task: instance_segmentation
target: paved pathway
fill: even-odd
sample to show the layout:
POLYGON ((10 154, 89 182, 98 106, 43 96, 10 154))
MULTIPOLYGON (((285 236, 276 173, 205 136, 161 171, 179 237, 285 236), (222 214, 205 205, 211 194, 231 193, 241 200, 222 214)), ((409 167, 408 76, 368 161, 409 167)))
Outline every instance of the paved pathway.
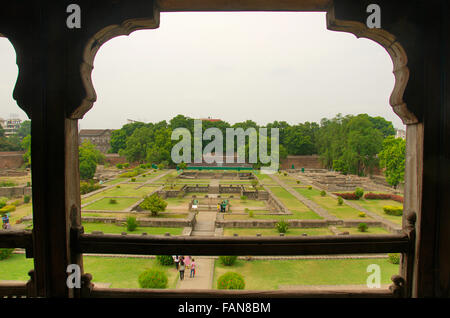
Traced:
POLYGON ((277 176, 273 174, 268 175, 281 186, 284 188, 291 194, 313 211, 325 219, 332 220, 339 220, 336 216, 329 214, 327 210, 324 209, 318 205, 314 202, 308 199, 301 195, 290 186, 285 183, 277 176))
POLYGON ((217 215, 216 211, 212 212, 206 211, 199 211, 196 217, 196 223, 193 229, 191 236, 214 236, 215 228, 215 223, 217 215))
POLYGON ((196 273, 194 278, 189 278, 190 272, 189 268, 185 272, 185 276, 184 280, 179 280, 177 284, 177 289, 212 289, 213 287, 214 258, 205 256, 198 256, 194 257, 196 264, 196 273))

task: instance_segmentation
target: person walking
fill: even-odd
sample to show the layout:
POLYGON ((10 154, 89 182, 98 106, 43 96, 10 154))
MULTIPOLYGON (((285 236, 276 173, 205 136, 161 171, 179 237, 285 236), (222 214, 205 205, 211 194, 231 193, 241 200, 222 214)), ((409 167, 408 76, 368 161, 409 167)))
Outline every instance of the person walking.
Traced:
POLYGON ((196 265, 195 260, 193 257, 191 263, 190 278, 194 278, 195 277, 195 273, 196 265))
POLYGON ((181 260, 179 264, 179 270, 180 276, 180 280, 184 280, 185 264, 183 260, 181 260))
POLYGON ((179 266, 180 259, 178 255, 175 255, 174 259, 175 267, 176 265, 176 270, 178 270, 179 266))

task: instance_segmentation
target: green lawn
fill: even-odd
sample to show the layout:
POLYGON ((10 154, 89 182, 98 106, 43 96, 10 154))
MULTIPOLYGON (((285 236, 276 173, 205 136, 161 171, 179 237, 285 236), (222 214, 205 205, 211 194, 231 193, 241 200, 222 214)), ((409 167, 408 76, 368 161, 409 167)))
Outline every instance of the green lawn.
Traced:
MULTIPOLYGON (((278 231, 274 227, 273 229, 269 228, 268 229, 264 228, 225 228, 223 234, 225 236, 232 236, 236 233, 240 236, 256 236, 257 233, 259 233, 263 236, 280 236, 278 231)), ((328 228, 290 228, 285 235, 288 236, 300 236, 305 233, 309 236, 328 235, 334 235, 328 228)))
POLYGON ((127 231, 126 226, 118 226, 114 224, 96 223, 83 223, 84 231, 86 233, 90 233, 93 231, 101 231, 106 234, 119 234, 123 232, 126 232, 130 234, 141 234, 145 232, 149 235, 163 235, 167 232, 173 235, 182 235, 183 228, 154 227, 139 227, 134 231, 131 232, 127 231))
POLYGON ((231 271, 236 272, 244 276, 246 290, 272 290, 279 289, 279 285, 344 285, 348 284, 365 285, 367 279, 370 274, 366 272, 368 266, 372 264, 376 264, 380 266, 381 272, 381 284, 387 284, 391 283, 390 277, 399 272, 399 265, 394 265, 388 262, 387 259, 356 259, 352 260, 257 260, 249 261, 239 260, 232 266, 223 266, 217 259, 215 263, 215 270, 213 287, 217 289, 217 278, 226 272, 231 271))
MULTIPOLYGON (((365 232, 360 232, 357 227, 337 227, 341 232, 347 231, 352 235, 356 235, 361 234, 359 235, 376 234, 390 234, 390 232, 385 229, 381 227, 374 227, 368 226, 368 230, 365 232)), ((364 223, 363 221, 360 223, 364 223)))
MULTIPOLYGON (((93 275, 93 282, 111 283, 111 288, 139 288, 138 277, 142 272, 149 268, 156 267, 161 269, 167 273, 169 282, 168 285, 169 288, 175 288, 178 280, 178 275, 174 266, 159 266, 154 259, 133 258, 98 257, 85 255, 83 259, 84 267, 84 271, 93 275)), ((27 274, 30 269, 33 269, 33 259, 26 259, 23 254, 14 254, 6 260, 0 261, 0 280, 13 280, 26 281, 30 278, 27 274)))
POLYGON ((374 200, 372 199, 368 200, 364 199, 362 200, 354 201, 354 202, 367 210, 377 214, 388 220, 392 221, 392 222, 397 224, 402 225, 402 216, 395 216, 386 214, 383 209, 383 206, 389 205, 392 206, 402 206, 402 203, 397 202, 392 200, 374 200))
POLYGON ((107 186, 114 184, 115 184, 129 180, 130 178, 119 177, 117 178, 108 180, 108 181, 103 184, 107 186))
POLYGON ((94 202, 93 203, 88 205, 83 208, 85 210, 108 210, 121 211, 131 206, 135 203, 141 199, 138 198, 103 198, 98 201, 94 202), (110 199, 116 200, 117 203, 114 204, 110 203, 110 199))
POLYGON ((274 195, 278 197, 283 203, 294 215, 280 216, 273 217, 269 216, 266 218, 281 219, 321 219, 323 218, 312 211, 296 198, 286 190, 281 187, 270 187, 270 189, 274 195))
POLYGON ((151 193, 158 188, 156 187, 149 187, 147 186, 136 189, 140 184, 122 184, 113 187, 109 189, 96 194, 82 200, 81 204, 85 204, 106 196, 109 197, 125 196, 136 197, 142 197, 151 193), (119 188, 116 187, 119 186, 119 188))
MULTIPOLYGON (((343 203, 340 207, 337 203, 337 200, 327 195, 323 197, 320 195, 320 191, 314 188, 310 190, 306 188, 297 187, 293 189, 308 199, 314 202, 326 210, 331 214, 335 216, 340 219, 356 219, 360 218, 358 214, 361 212, 343 203)), ((369 215, 365 217, 370 218, 369 215)))

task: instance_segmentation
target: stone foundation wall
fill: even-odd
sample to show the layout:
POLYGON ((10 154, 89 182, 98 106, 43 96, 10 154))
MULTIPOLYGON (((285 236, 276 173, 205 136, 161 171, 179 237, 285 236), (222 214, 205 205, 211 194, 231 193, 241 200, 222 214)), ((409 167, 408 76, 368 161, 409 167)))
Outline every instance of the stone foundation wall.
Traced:
POLYGON ((0 187, 0 197, 9 197, 7 198, 21 197, 25 195, 30 195, 31 197, 32 192, 32 188, 30 187, 0 187))
POLYGON ((16 152, 0 152, 0 169, 16 169, 21 167, 24 163, 23 156, 25 152, 23 151, 18 151, 16 152))
POLYGON ((293 156, 287 156, 287 158, 283 159, 280 160, 280 165, 282 169, 292 169, 292 165, 294 165, 294 169, 299 169, 303 168, 308 169, 319 169, 323 168, 322 162, 320 161, 320 157, 317 155, 313 155, 297 156, 291 155, 293 156))
MULTIPOLYGON (((182 219, 168 218, 148 218, 144 217, 136 219, 140 227, 194 227, 196 222, 196 212, 190 212, 187 218, 182 219)), ((93 223, 100 223, 111 224, 122 225, 126 223, 126 218, 102 217, 82 217, 82 222, 93 223)), ((164 215, 164 212, 159 214, 164 215)))

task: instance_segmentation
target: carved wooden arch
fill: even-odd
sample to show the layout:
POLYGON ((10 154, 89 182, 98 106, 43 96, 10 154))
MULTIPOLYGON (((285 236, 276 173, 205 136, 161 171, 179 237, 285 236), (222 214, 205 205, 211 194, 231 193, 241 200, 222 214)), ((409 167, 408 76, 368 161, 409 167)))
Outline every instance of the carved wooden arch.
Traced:
MULTIPOLYGON (((387 51, 390 56, 394 66, 393 72, 395 79, 395 84, 389 100, 394 112, 400 117, 405 125, 417 123, 418 121, 417 117, 408 109, 407 105, 403 99, 403 95, 409 79, 409 70, 407 66, 408 59, 405 50, 395 36, 383 29, 370 29, 364 24, 358 21, 353 21, 336 19, 334 11, 334 5, 328 8, 326 16, 327 27, 329 30, 345 32, 354 34, 358 38, 363 37, 374 41, 382 46, 387 51)), ((95 89, 92 83, 91 76, 95 57, 97 52, 102 45, 114 37, 122 35, 128 35, 132 32, 138 30, 159 28, 159 9, 155 7, 154 15, 155 19, 129 19, 124 21, 119 25, 114 25, 108 26, 98 32, 85 43, 80 69, 81 78, 85 92, 84 97, 80 105, 70 114, 70 118, 79 119, 91 108, 96 100, 96 96, 95 89)))

